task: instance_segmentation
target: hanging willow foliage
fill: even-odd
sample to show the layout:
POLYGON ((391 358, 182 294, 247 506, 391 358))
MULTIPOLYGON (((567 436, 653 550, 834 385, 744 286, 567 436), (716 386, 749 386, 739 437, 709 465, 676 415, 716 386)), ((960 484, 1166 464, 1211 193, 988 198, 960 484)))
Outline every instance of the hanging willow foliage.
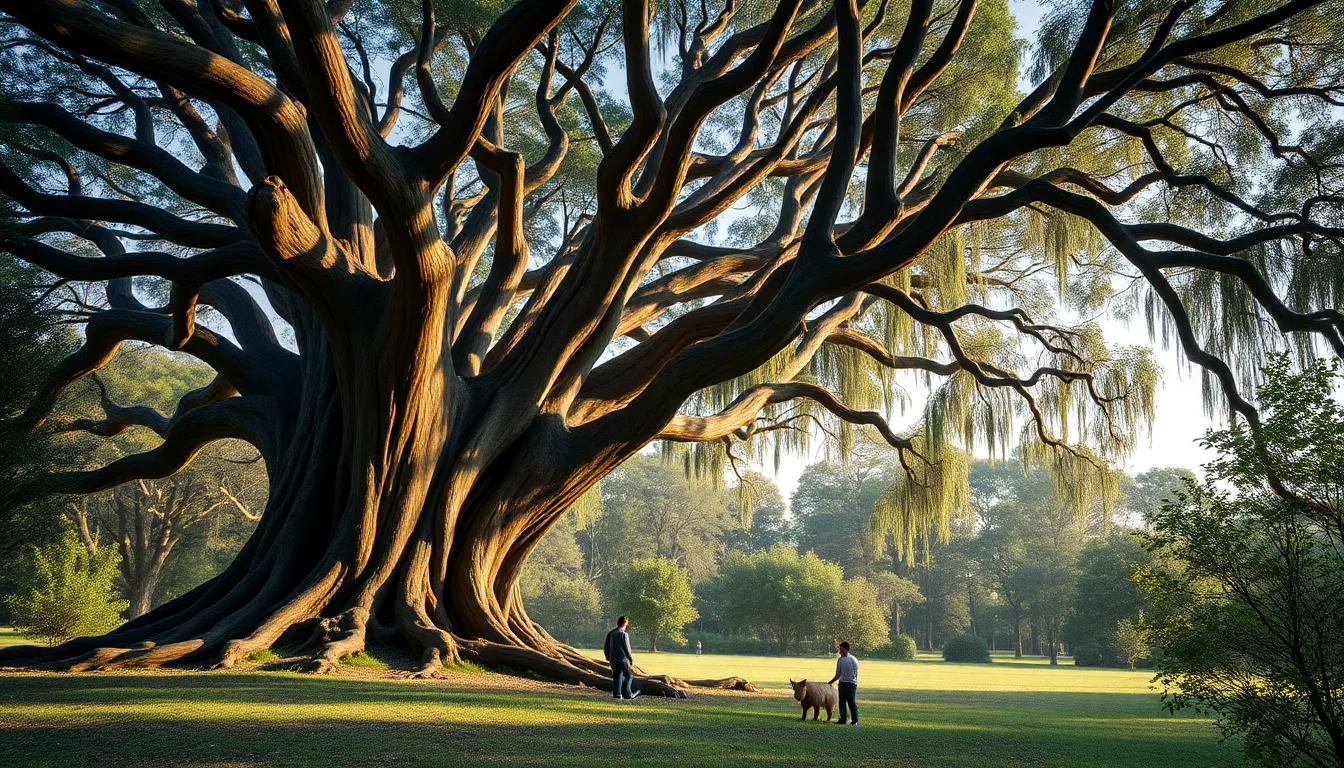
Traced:
POLYGON ((911 473, 902 476, 883 492, 877 501, 870 520, 875 542, 892 541, 898 557, 913 565, 919 555, 927 563, 933 541, 946 542, 950 535, 950 524, 955 519, 963 519, 970 514, 969 463, 965 451, 917 439, 916 443, 927 460, 911 473))

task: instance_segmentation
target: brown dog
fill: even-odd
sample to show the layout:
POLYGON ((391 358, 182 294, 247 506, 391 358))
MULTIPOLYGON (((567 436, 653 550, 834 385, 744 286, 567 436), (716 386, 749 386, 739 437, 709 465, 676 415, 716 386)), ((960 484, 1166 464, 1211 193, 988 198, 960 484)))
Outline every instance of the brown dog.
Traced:
POLYGON ((802 710, 802 720, 806 721, 809 708, 813 711, 813 719, 818 721, 820 709, 824 708, 827 713, 827 720, 830 721, 837 698, 836 690, 833 686, 823 683, 810 683, 805 679, 796 682, 790 679, 790 683, 793 688, 795 700, 801 702, 802 710))

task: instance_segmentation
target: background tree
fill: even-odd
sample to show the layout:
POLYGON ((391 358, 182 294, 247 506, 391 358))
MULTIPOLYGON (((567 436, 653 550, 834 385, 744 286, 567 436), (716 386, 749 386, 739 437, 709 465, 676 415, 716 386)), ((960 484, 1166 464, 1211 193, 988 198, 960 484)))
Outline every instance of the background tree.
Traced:
POLYGON ((1134 636, 1121 637, 1120 622, 1128 622, 1129 627, 1138 627, 1145 610, 1150 620, 1154 618, 1151 603, 1134 578, 1140 571, 1151 567, 1152 555, 1132 532, 1117 529, 1110 536, 1090 540, 1081 551, 1078 567, 1078 578, 1073 605, 1064 630, 1064 637, 1077 664, 1107 666, 1129 665, 1123 641, 1134 636))
POLYGON ((1258 394, 1264 418, 1253 425, 1241 422, 1205 437, 1217 457, 1206 466, 1204 484, 1189 483, 1153 517, 1152 546, 1170 562, 1159 560, 1142 581, 1165 615, 1152 622, 1155 643, 1161 647, 1158 678, 1171 708, 1197 707, 1215 714, 1225 734, 1242 734, 1248 758, 1271 765, 1344 763, 1344 707, 1338 695, 1344 676, 1344 529, 1344 406, 1332 398, 1332 385, 1338 380, 1337 365, 1318 361, 1295 375, 1285 356, 1271 360, 1258 394))
POLYGON ((117 555, 114 551, 88 552, 72 533, 67 533, 54 543, 31 548, 15 589, 6 601, 17 625, 52 645, 77 637, 104 633, 121 623, 121 614, 128 604, 117 595, 112 583, 117 571, 117 555))
MULTIPOLYGON (((46 294, 43 273, 5 254, 0 254, 0 418, 12 418, 32 397, 42 376, 78 345, 77 334, 59 316, 59 301, 46 294)), ((0 595, 13 593, 20 562, 32 547, 53 543, 59 538, 64 500, 43 495, 41 486, 45 473, 58 466, 72 464, 69 448, 60 443, 69 436, 0 431, 0 475, 7 479, 0 487, 0 525, 7 534, 0 538, 0 595)), ((0 605, 0 611, 7 613, 9 608, 0 605)))
POLYGON ((831 649, 843 641, 849 642, 856 652, 875 649, 890 642, 890 630, 888 624, 888 613, 880 601, 877 587, 861 576, 843 582, 822 610, 820 633, 831 649))
POLYGON ((685 643, 683 628, 699 616, 694 606, 694 594, 685 568, 669 558, 642 558, 633 561, 621 571, 613 586, 614 593, 612 603, 616 612, 628 616, 632 624, 632 632, 638 635, 648 635, 650 652, 656 652, 658 638, 667 638, 678 643, 685 643))
POLYGON ((526 572, 521 582, 524 600, 531 614, 544 624, 559 637, 565 638, 574 637, 576 631, 594 626, 603 618, 600 594, 596 586, 581 576, 541 572, 526 572))
POLYGON ((818 633, 824 625, 826 612, 842 590, 843 572, 838 565, 823 560, 814 553, 801 554, 786 545, 776 545, 770 549, 735 559, 724 565, 718 578, 724 618, 733 628, 754 633, 780 653, 786 655, 796 643, 818 633))
POLYGON ((791 498, 790 508, 794 521, 794 537, 800 550, 816 552, 822 559, 840 564, 848 576, 868 575, 873 572, 873 562, 877 553, 870 521, 877 499, 891 483, 890 468, 884 468, 881 459, 871 455, 862 457, 847 465, 829 462, 816 463, 806 467, 791 498))
POLYGON ((918 585, 909 579, 901 577, 889 572, 880 572, 870 577, 871 583, 876 587, 880 604, 886 607, 891 623, 891 636, 895 637, 901 634, 901 617, 910 607, 925 602, 925 598, 919 590, 918 585))
POLYGON ((907 613, 907 630, 914 634, 925 650, 933 651, 947 638, 968 631, 971 625, 968 581, 972 579, 975 568, 971 556, 974 533, 969 525, 965 523, 954 527, 953 539, 946 544, 934 543, 920 563, 909 570, 910 576, 926 599, 924 603, 915 605, 907 613))
POLYGON ((585 515, 571 514, 557 524, 532 553, 520 580, 523 597, 529 613, 558 637, 568 640, 577 637, 580 630, 596 627, 603 617, 600 592, 596 584, 588 578, 583 554, 577 542, 578 522, 585 515))
POLYGON ((1149 641, 1150 633, 1144 624, 1144 618, 1141 611, 1137 620, 1123 618, 1117 621, 1114 633, 1114 644, 1118 658, 1131 669, 1135 668, 1136 662, 1152 657, 1152 648, 1149 641))
POLYGON ((725 492, 708 481, 687 477, 682 468, 649 456, 636 456, 608 476, 601 486, 603 513, 597 522, 594 541, 605 551, 618 576, 630 559, 641 555, 674 560, 686 568, 694 584, 702 581, 714 571, 720 553, 717 544, 725 530, 742 526, 733 514, 725 492))
POLYGON ((1156 467, 1137 475, 1125 501, 1126 509, 1133 514, 1132 524, 1141 525, 1161 509, 1162 504, 1172 499, 1174 492, 1184 488, 1187 480, 1192 481, 1197 479, 1190 469, 1175 467, 1156 467))
MULTIPOLYGON (((785 503, 778 487, 770 478, 756 471, 744 471, 741 480, 727 493, 733 511, 739 512, 739 522, 745 522, 746 526, 730 526, 724 533, 727 540, 725 552, 752 552, 767 549, 779 543, 793 544, 795 534, 795 527, 793 517, 785 503), (748 520, 740 520, 740 513, 744 500, 748 505, 750 513, 748 520)), ((728 557, 721 557, 720 562, 726 561, 728 557)))
MULTIPOLYGON (((517 584, 526 558, 549 529, 603 477, 654 439, 683 444, 689 465, 712 471, 747 455, 804 448, 806 430, 825 431, 844 450, 859 424, 884 438, 907 471, 890 487, 878 535, 906 545, 950 535, 945 516, 965 494, 965 454, 989 443, 1051 467, 1075 512, 1115 498, 1107 460, 1125 455, 1150 417, 1157 374, 1149 347, 1110 348, 1095 327, 1069 318, 1139 311, 1213 378, 1235 412, 1254 415, 1237 388, 1279 331, 1342 351, 1338 257, 1338 4, 1329 0, 1171 4, 1118 0, 1062 4, 1045 19, 1032 92, 1017 93, 1019 50, 1006 0, 925 0, 907 5, 789 0, 762 6, 567 2, 372 4, 303 0, 92 4, 81 0, 0 0, 5 13, 2 190, 13 206, 3 248, 64 280, 97 286, 82 319, 84 345, 55 369, 8 428, 42 429, 61 390, 104 365, 118 345, 135 339, 199 358, 219 374, 208 390, 184 397, 154 449, 53 478, 54 489, 81 494, 179 471, 212 440, 244 438, 262 453, 272 482, 258 531, 219 577, 104 637, 52 649, 4 649, 0 663, 82 669, 201 660, 228 666, 299 625, 319 624, 311 668, 328 669, 361 648, 372 626, 420 656, 424 675, 461 656, 607 686, 600 664, 554 641, 526 614, 517 584), (900 377, 928 375, 935 389, 909 429, 892 428, 900 377), (747 201, 759 214, 729 223, 726 212, 747 201)), ((640 677, 642 689, 669 692, 670 682, 640 677)))

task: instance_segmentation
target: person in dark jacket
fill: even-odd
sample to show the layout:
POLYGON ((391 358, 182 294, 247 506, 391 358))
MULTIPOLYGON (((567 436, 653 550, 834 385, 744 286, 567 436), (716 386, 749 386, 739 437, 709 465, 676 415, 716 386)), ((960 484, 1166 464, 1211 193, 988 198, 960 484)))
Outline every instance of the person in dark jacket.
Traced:
POLYGON ((604 642, 604 655, 611 665, 613 682, 613 698, 633 699, 639 696, 639 692, 632 691, 633 677, 631 666, 633 662, 630 642, 627 630, 629 620, 624 615, 618 618, 617 626, 608 633, 604 642))

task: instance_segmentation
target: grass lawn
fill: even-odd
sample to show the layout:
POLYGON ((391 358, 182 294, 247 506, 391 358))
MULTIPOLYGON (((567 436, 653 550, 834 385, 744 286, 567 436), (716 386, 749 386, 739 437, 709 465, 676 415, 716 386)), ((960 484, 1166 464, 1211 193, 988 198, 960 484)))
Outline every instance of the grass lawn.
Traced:
MULTIPOLYGON (((355 668, 325 677, 264 671, 0 675, 0 766, 301 766, 612 765, 629 763, 680 768, 753 765, 1024 766, 1227 766, 1241 762, 1236 745, 1221 745, 1209 721, 1162 713, 1146 672, 1106 671, 998 659, 991 665, 953 665, 929 658, 910 662, 862 661, 859 700, 863 725, 857 729, 797 720, 799 711, 787 692, 787 677, 828 679, 834 665, 828 660, 664 654, 636 654, 646 667, 684 677, 743 675, 762 686, 764 693, 700 693, 682 701, 653 698, 613 703, 608 694, 483 672, 461 672, 439 682, 409 681, 378 667, 355 668)), ((0 646, 15 638, 0 633, 0 646)))

